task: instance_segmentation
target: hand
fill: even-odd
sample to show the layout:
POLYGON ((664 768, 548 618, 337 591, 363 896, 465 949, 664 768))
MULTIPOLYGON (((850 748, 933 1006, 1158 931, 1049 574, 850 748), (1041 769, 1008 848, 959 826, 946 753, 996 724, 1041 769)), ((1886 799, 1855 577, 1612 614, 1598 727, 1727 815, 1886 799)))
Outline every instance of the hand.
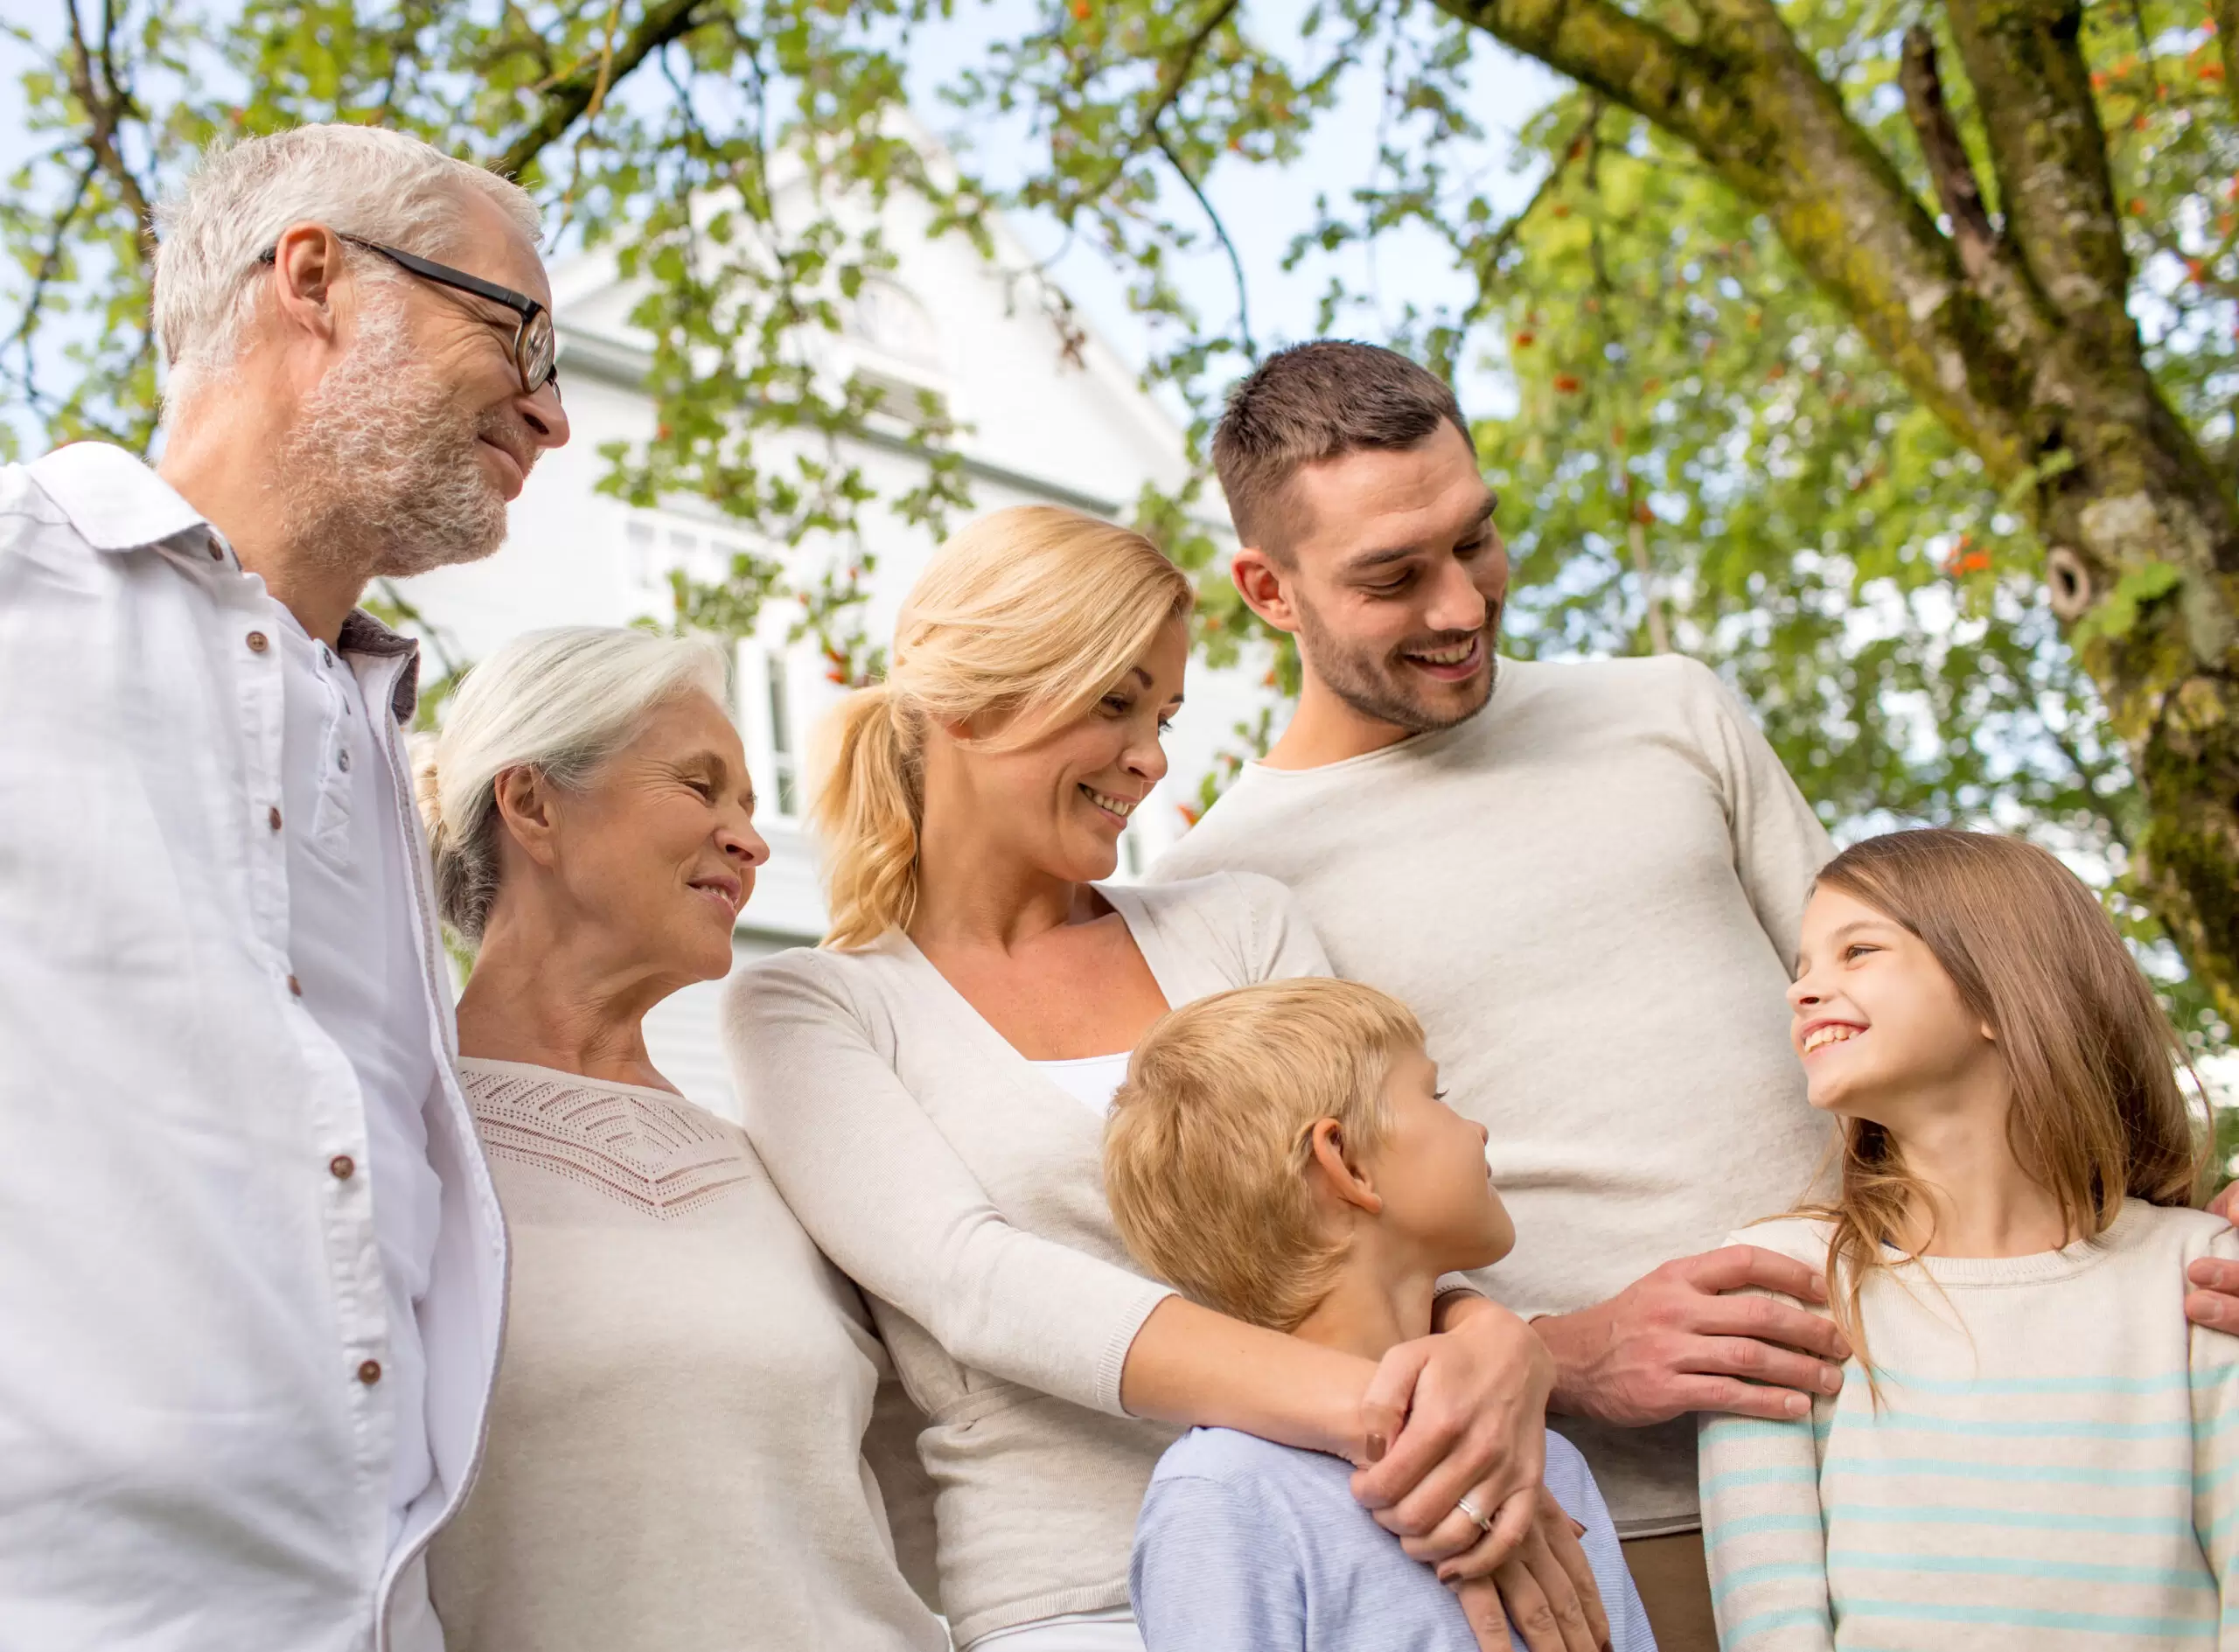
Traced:
MULTIPOLYGON (((2203 1257, 2188 1265, 2187 1279, 2195 1287, 2185 1298, 2185 1312, 2193 1323, 2239 1335, 2239 1262, 2203 1257)), ((2239 1225, 2239 1182, 2234 1182, 2208 1205, 2208 1211, 2236 1225, 2239 1225)))
POLYGON ((1826 1279, 1805 1264, 1761 1248, 1739 1244, 1664 1264, 1612 1300, 1576 1314, 1540 1318, 1532 1326, 1549 1346, 1559 1372, 1552 1401, 1558 1410, 1626 1426, 1657 1424, 1694 1411, 1724 1412, 1776 1420, 1805 1415, 1812 1396, 1838 1392, 1850 1348, 1830 1321, 1770 1296, 1725 1294, 1754 1286, 1816 1304, 1827 1301, 1826 1279))
POLYGON ((1578 1538, 1581 1530, 1543 1488, 1536 1494, 1534 1517, 1525 1542, 1491 1579, 1461 1579, 1453 1583, 1482 1652, 1507 1652, 1510 1622, 1532 1652, 1597 1652, 1609 1646, 1608 1623, 1595 1581, 1578 1538))
POLYGON ((1371 1434, 1370 1464, 1353 1475, 1353 1493, 1385 1528, 1409 1541, 1409 1553, 1433 1564, 1464 1556, 1466 1576, 1488 1575, 1526 1540, 1545 1466, 1545 1412, 1555 1371, 1543 1343, 1518 1317, 1481 1298, 1454 1307, 1447 1331, 1395 1347, 1381 1363, 1363 1405, 1371 1434), (1489 1537, 1456 1509, 1464 1495, 1495 1520, 1489 1537))

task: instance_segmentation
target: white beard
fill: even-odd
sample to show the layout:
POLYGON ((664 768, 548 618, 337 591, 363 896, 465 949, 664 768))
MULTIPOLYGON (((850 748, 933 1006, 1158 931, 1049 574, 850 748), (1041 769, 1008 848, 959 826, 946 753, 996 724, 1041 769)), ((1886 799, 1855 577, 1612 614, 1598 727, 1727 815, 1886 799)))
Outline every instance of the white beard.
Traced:
POLYGON ((502 424, 502 413, 470 415, 454 407, 444 387, 416 361, 401 310, 392 308, 366 316, 358 340, 306 400, 280 454, 288 540, 327 563, 347 566, 366 577, 404 577, 490 555, 503 543, 507 503, 484 472, 477 439, 485 423, 502 424))

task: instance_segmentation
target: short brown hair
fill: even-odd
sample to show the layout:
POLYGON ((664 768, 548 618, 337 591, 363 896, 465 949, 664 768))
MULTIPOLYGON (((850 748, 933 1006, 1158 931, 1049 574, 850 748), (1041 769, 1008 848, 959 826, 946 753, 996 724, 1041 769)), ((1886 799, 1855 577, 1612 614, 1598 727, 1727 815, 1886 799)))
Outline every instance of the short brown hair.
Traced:
POLYGON ((1161 1018, 1135 1050, 1106 1122, 1103 1163, 1108 1201, 1122 1238, 1139 1262, 1198 1302, 1237 1319, 1284 1331, 1294 1329, 1326 1295, 1345 1251, 1321 1230, 1307 1178, 1314 1124, 1327 1117, 1340 1122, 1350 1150, 1372 1154, 1391 1126, 1383 1090, 1396 1059, 1425 1042, 1419 1021, 1397 999, 1357 983, 1312 978, 1261 984, 1203 998, 1161 1018))
MULTIPOLYGON (((2128 1196, 2165 1207, 2191 1204, 2199 1188, 2202 1142, 2175 1076, 2181 1052, 2152 990, 2092 891, 2047 850, 2014 837, 1947 829, 1918 829, 1866 839, 1841 853, 1818 874, 1816 887, 1849 895, 1921 939, 1952 982, 1969 1014, 1991 1028, 2012 1091, 2006 1136, 2023 1168, 2054 1195, 2072 1230, 2089 1239, 2106 1231, 2128 1196)), ((1859 1300, 1866 1276, 1889 1263, 1919 1184, 1891 1134, 1876 1122, 1852 1117, 1843 1121, 1839 1187, 1831 1203, 1806 1208, 1831 1223, 1829 1278, 1837 1281, 1834 1317, 1864 1357, 1859 1300)))
POLYGON ((1390 349, 1352 341, 1320 339, 1275 352, 1232 389, 1212 442, 1212 456, 1239 540, 1280 555, 1295 527, 1282 509, 1281 492, 1304 465, 1363 450, 1403 450, 1419 446, 1448 423, 1474 448, 1474 439, 1450 386, 1426 369, 1390 349))

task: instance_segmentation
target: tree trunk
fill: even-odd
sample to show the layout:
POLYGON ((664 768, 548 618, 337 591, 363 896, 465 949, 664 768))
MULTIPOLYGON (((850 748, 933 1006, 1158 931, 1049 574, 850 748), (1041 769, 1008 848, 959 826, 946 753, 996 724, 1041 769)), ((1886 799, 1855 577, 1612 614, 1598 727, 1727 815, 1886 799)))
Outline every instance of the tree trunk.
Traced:
POLYGON ((2136 846, 2141 886, 2227 1021, 2239 1027, 2239 505, 2149 373, 2127 302, 2131 276, 2081 39, 2080 0, 1947 0, 1950 30, 1983 113, 2003 222, 1994 224, 1943 108, 1933 38, 1917 27, 1908 39, 1902 86, 1950 231, 1943 231, 1796 45, 1768 0, 1698 0, 1701 35, 1686 42, 1604 0, 1436 0, 1442 9, 1657 123, 1763 209, 1785 246, 1909 387, 2034 512, 2054 603, 2130 755, 2149 813, 2136 846))

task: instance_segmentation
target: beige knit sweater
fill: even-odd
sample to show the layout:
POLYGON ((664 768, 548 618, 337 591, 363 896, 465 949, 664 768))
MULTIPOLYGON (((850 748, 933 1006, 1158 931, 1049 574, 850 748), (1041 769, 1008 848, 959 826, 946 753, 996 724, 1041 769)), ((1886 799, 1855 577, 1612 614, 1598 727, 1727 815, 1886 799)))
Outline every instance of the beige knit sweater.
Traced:
POLYGON ((480 1478, 464 1509, 431 1547, 431 1593, 450 1652, 936 1652, 948 1639, 901 1572, 866 1446, 885 1359, 857 1294, 801 1233, 738 1129, 665 1091, 601 1083, 540 1067, 468 1060, 460 1068, 508 1223, 513 1253, 507 1331, 480 1478))
MULTIPOLYGON (((1135 1272, 1113 1227, 1101 1184, 1101 1122, 1004 1041, 898 932, 861 951, 792 951, 750 965, 734 977, 726 1002, 726 1042, 754 1145, 805 1230, 864 1291, 908 1391, 931 1418, 919 1450, 938 1490, 940 1588, 959 1646, 994 1630, 1054 1615, 1125 1606, 1133 1522, 1154 1465, 1178 1431, 1123 1415, 1119 1384, 1129 1344, 1167 1289, 1135 1272)), ((1328 972, 1320 948, 1282 888, 1264 878, 1226 875, 1154 889, 1106 888, 1170 1005, 1266 979, 1328 972)))

